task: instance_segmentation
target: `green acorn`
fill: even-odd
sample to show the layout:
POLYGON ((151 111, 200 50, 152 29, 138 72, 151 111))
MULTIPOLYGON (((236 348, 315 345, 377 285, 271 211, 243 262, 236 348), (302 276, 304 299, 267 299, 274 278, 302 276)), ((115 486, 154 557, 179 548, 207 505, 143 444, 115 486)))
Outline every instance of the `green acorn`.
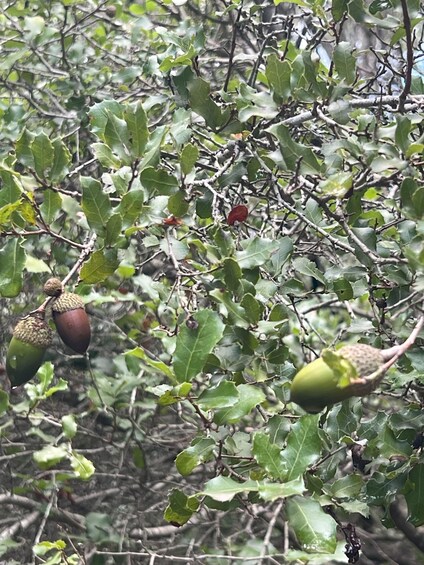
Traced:
POLYGON ((53 319, 59 334, 63 342, 76 352, 82 354, 86 352, 90 343, 91 335, 90 322, 84 306, 83 300, 77 294, 69 292, 63 292, 55 301, 52 306, 53 319))
POLYGON ((46 350, 52 342, 52 333, 49 327, 43 318, 30 315, 19 321, 13 331, 13 335, 8 348, 6 359, 6 371, 12 386, 15 387, 23 384, 30 380, 37 372, 43 361, 44 355, 46 350))
MULTIPOLYGON (((299 405, 306 411, 310 413, 318 413, 326 407, 354 396, 363 396, 370 393, 378 383, 372 381, 363 383, 353 382, 345 387, 338 386, 338 377, 330 366, 320 357, 305 366, 297 373, 292 382, 291 389, 291 401, 299 405)), ((384 355, 380 350, 365 344, 345 345, 332 354, 337 356, 342 363, 349 362, 356 380, 370 375, 379 369, 385 362, 384 355)))

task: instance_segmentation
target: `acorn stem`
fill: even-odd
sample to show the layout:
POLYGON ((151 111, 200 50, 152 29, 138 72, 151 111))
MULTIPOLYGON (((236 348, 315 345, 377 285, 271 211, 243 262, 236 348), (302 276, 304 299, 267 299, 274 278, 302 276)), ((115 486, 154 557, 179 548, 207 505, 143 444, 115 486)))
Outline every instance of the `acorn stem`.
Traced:
POLYGON ((402 344, 394 346, 386 350, 381 350, 383 357, 386 362, 384 366, 385 367, 387 366, 386 370, 392 366, 415 342, 420 332, 424 325, 424 314, 418 319, 414 328, 409 336, 402 344))
POLYGON ((41 320, 45 320, 46 309, 40 307, 35 310, 31 311, 22 318, 22 319, 26 319, 32 317, 32 318, 36 318, 41 320))
POLYGON ((381 350, 381 353, 385 362, 386 362, 392 359, 394 355, 396 355, 401 347, 401 345, 396 345, 392 347, 387 349, 381 350))
POLYGON ((41 314, 43 318, 45 317, 45 313, 47 308, 51 301, 56 299, 56 297, 48 297, 39 307, 29 313, 29 315, 36 316, 39 314, 41 314))

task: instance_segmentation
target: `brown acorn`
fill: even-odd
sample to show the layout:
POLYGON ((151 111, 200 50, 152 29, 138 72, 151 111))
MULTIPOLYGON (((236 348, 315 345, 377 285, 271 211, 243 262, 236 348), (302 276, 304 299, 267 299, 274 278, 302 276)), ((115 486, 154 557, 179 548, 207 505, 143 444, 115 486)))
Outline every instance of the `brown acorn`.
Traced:
POLYGON ((90 323, 81 297, 74 293, 68 292, 63 292, 52 305, 52 309, 53 319, 59 334, 63 342, 76 352, 82 354, 86 352, 90 343, 91 334, 90 323))
POLYGON ((30 380, 37 372, 43 361, 44 355, 52 340, 52 332, 43 318, 36 316, 27 316, 18 322, 13 331, 13 336, 9 345, 6 357, 6 371, 12 386, 15 387, 23 384, 30 380))

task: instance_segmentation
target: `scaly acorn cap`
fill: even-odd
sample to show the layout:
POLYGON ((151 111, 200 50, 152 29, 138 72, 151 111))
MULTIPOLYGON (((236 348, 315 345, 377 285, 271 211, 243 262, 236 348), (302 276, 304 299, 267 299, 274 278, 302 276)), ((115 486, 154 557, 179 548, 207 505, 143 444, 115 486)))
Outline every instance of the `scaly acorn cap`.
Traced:
POLYGON ((6 357, 6 371, 12 386, 13 387, 26 383, 35 375, 43 361, 44 355, 46 350, 52 342, 52 333, 49 327, 43 318, 32 316, 28 316, 18 322, 13 331, 12 338, 9 345, 6 357))
POLYGON ((52 309, 54 313, 61 313, 80 308, 84 309, 84 303, 80 296, 74 293, 66 291, 62 293, 52 305, 52 309))
POLYGON ((52 341, 52 331, 44 319, 33 316, 29 316, 20 320, 15 327, 13 331, 13 337, 20 341, 42 349, 47 349, 50 345, 52 341))
POLYGON ((55 297, 59 297, 63 291, 63 288, 62 283, 59 278, 52 277, 54 278, 49 278, 45 283, 43 289, 45 294, 49 296, 55 297))
POLYGON ((89 318, 85 310, 84 303, 81 297, 74 293, 68 292, 63 292, 55 301, 52 306, 53 318, 58 332, 63 342, 76 352, 82 354, 86 352, 90 343, 91 333, 89 318))
POLYGON ((384 359, 382 353, 379 349, 373 347, 365 344, 345 345, 335 352, 349 361, 355 368, 359 377, 363 377, 369 375, 378 370, 380 366, 384 363, 384 359))
MULTIPOLYGON (((337 374, 323 358, 320 357, 302 368, 293 379, 291 387, 291 400, 310 413, 318 413, 326 407, 354 396, 363 396, 370 393, 378 383, 374 382, 353 382, 344 387, 339 386, 339 380, 337 374)), ((355 344, 342 347, 332 354, 351 364, 356 380, 370 375, 381 367, 385 360, 382 352, 378 349, 365 344, 355 344)))

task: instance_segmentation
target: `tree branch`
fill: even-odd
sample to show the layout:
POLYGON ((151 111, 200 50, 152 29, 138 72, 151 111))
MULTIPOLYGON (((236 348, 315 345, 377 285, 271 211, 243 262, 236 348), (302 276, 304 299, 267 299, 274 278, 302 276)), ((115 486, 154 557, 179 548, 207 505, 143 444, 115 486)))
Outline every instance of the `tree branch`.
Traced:
POLYGON ((40 515, 40 511, 34 511, 22 519, 14 523, 10 526, 0 532, 0 542, 2 542, 13 537, 19 531, 24 531, 34 523, 40 515))
MULTIPOLYGON (((400 96, 387 96, 375 96, 351 99, 352 100, 344 99, 342 100, 349 103, 350 108, 346 108, 346 112, 356 108, 378 108, 382 106, 389 106, 392 113, 399 110, 400 96)), ((306 111, 292 117, 282 120, 281 125, 296 126, 316 118, 316 114, 315 111, 306 111)), ((418 107, 424 107, 424 95, 418 95, 416 96, 405 97, 403 110, 412 110, 418 107)), ((325 107, 321 107, 321 111, 327 111, 325 107)))
POLYGON ((406 538, 414 544, 420 551, 424 553, 424 538, 421 532, 416 529, 408 520, 407 515, 398 499, 391 503, 389 509, 391 518, 392 518, 397 528, 402 531, 406 538))
MULTIPOLYGON (((50 512, 49 519, 65 523, 76 528, 81 529, 85 529, 85 517, 81 515, 57 508, 52 508, 50 512)), ((42 514, 44 503, 39 503, 31 499, 18 495, 8 495, 4 494, 0 496, 0 505, 11 505, 23 507, 37 512, 37 515, 42 514)))

